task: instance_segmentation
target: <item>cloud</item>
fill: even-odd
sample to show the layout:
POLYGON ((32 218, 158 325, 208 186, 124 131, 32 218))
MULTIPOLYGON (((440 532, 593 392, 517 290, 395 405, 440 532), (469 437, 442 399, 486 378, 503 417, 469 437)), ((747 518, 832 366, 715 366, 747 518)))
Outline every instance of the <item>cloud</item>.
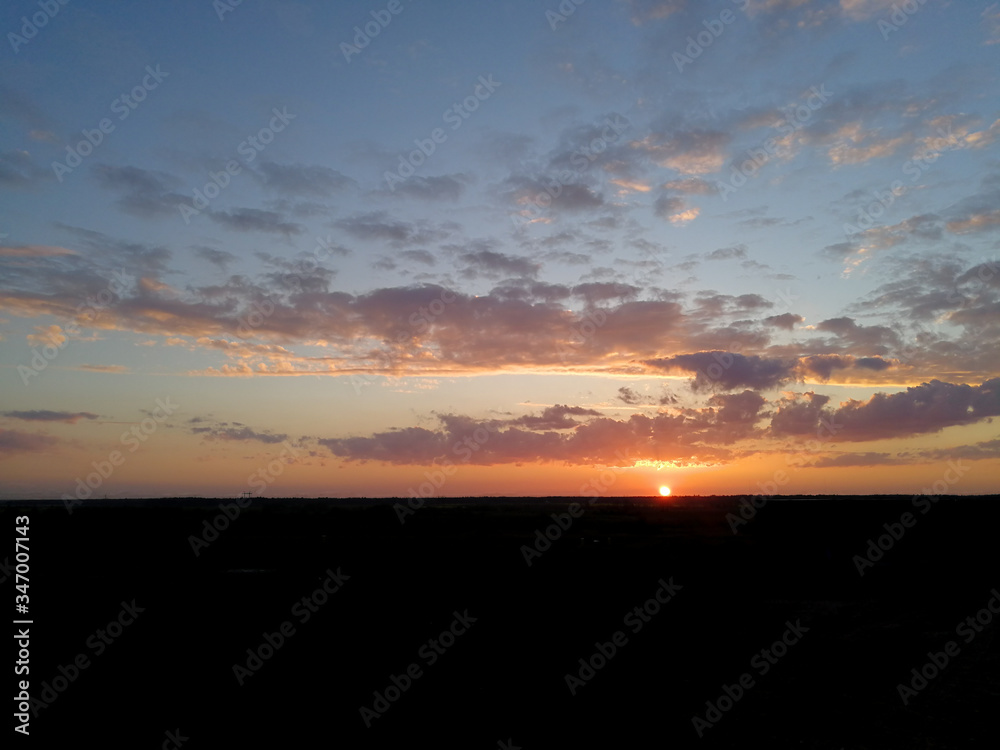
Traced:
POLYGON ((804 318, 800 315, 791 313, 784 313, 779 315, 766 317, 762 320, 763 324, 777 328, 792 331, 795 325, 804 322, 804 318))
POLYGON ((991 379, 978 386, 949 383, 935 380, 892 394, 876 393, 868 401, 848 400, 835 409, 824 409, 830 398, 810 393, 781 400, 777 414, 772 419, 771 428, 774 435, 798 435, 815 434, 822 420, 829 425, 836 439, 843 441, 868 441, 912 436, 939 432, 947 427, 971 424, 1000 415, 1000 379, 991 379))
POLYGON ((31 190, 50 180, 54 176, 51 172, 36 165, 30 153, 23 150, 11 150, 0 153, 0 188, 15 190, 31 190))
POLYGON ((59 443, 58 439, 48 435, 20 432, 22 431, 0 429, 0 456, 4 456, 27 452, 40 452, 49 450, 59 443))
POLYGON ((632 179, 620 178, 609 181, 613 184, 621 188, 618 192, 619 195, 627 195, 636 192, 643 193, 648 192, 653 188, 649 184, 632 179))
POLYGON ((78 255, 75 251, 69 249, 56 246, 32 245, 22 245, 20 246, 0 246, 0 257, 35 258, 44 257, 67 256, 78 255))
POLYGON ((622 300, 635 297, 641 292, 641 288, 629 284, 614 282, 589 282, 574 286, 571 291, 573 295, 583 298, 589 306, 615 299, 622 300))
POLYGON ((824 414, 823 408, 830 400, 829 396, 818 394, 811 391, 801 394, 792 394, 784 397, 777 402, 778 411, 771 417, 770 430, 777 437, 787 436, 816 435, 819 425, 819 421, 824 414))
POLYGON ((654 21, 658 21, 666 19, 673 14, 684 9, 687 4, 686 0, 624 0, 629 7, 632 24, 639 26, 654 21))
MULTIPOLYGON (((896 224, 871 228, 853 236, 854 242, 845 244, 852 250, 858 246, 854 243, 863 245, 866 252, 875 249, 881 249, 893 247, 912 240, 924 240, 930 242, 937 242, 942 239, 943 233, 940 218, 933 214, 922 214, 910 218, 896 224)), ((836 255, 840 245, 834 245, 827 248, 826 255, 836 255)))
POLYGON ((162 172, 147 170, 131 166, 120 167, 103 164, 97 164, 92 171, 100 187, 119 193, 118 205, 125 212, 141 218, 160 218, 170 216, 179 216, 178 204, 190 202, 188 198, 173 191, 182 186, 182 182, 172 175, 162 172))
POLYGON ((748 257, 746 244, 739 244, 730 247, 722 248, 713 251, 705 257, 709 260, 721 260, 744 259, 748 257))
POLYGON ((395 245, 401 245, 405 243, 419 244, 435 241, 443 241, 451 235, 454 225, 446 223, 434 227, 426 222, 413 223, 392 219, 384 210, 357 214, 350 217, 336 221, 334 225, 356 238, 368 241, 390 242, 395 245))
POLYGON ((892 363, 879 357, 861 357, 854 359, 854 366, 859 368, 878 372, 890 368, 892 363))
POLYGON ((216 266, 223 271, 227 270, 230 263, 237 260, 237 256, 227 251, 202 246, 194 247, 195 255, 200 258, 216 266))
POLYGON ((617 398, 623 402, 630 405, 636 405, 645 403, 640 395, 638 394, 632 389, 626 386, 625 386, 618 389, 618 394, 617 398))
POLYGON ((803 357, 800 361, 803 367, 808 374, 817 376, 822 380, 829 380, 834 370, 842 370, 851 366, 852 361, 846 357, 843 357, 838 354, 817 354, 810 357, 803 357))
POLYGON ((166 272, 173 253, 165 247, 119 239, 98 231, 54 222, 54 226, 73 238, 74 249, 80 249, 81 260, 75 272, 88 274, 93 280, 93 289, 83 296, 94 296, 121 276, 155 276, 166 272))
POLYGON ((54 126, 52 121, 34 101, 26 95, 1 83, 0 86, 0 118, 20 123, 22 127, 30 131, 51 131, 54 126))
POLYGON ((899 336, 896 332, 886 326, 865 326, 857 324, 853 318, 847 317, 841 317, 823 321, 816 325, 816 329, 823 332, 830 332, 848 344, 852 352, 857 353, 865 352, 869 354, 880 355, 888 354, 891 346, 898 347, 900 343, 899 336))
POLYGON ((399 253, 400 258, 425 265, 432 266, 436 264, 436 259, 434 255, 426 250, 419 249, 415 250, 406 250, 399 253))
POLYGON ((544 282, 532 282, 527 290, 531 296, 549 303, 568 298, 573 292, 569 287, 559 284, 552 284, 544 282))
POLYGON ((731 455, 725 448, 700 442, 702 437, 731 442, 746 431, 746 426, 729 427, 718 422, 715 409, 705 413, 646 416, 638 413, 625 420, 598 417, 574 426, 557 421, 558 431, 548 428, 541 420, 538 429, 525 428, 521 423, 526 420, 478 420, 462 415, 437 415, 441 425, 437 430, 414 427, 378 432, 366 437, 322 438, 317 442, 336 456, 351 462, 377 461, 391 464, 428 466, 437 462, 468 463, 479 465, 519 464, 526 462, 559 462, 569 464, 631 466, 639 459, 671 461, 679 465, 720 462, 731 455))
POLYGON ((222 422, 210 427, 192 427, 188 430, 193 434, 202 436, 209 441, 240 442, 254 441, 269 444, 281 443, 287 440, 289 436, 283 433, 279 434, 268 432, 257 432, 243 424, 222 422))
POLYGON ((699 292, 694 301, 698 311, 705 317, 716 318, 728 313, 746 313, 751 311, 768 309, 773 307, 773 303, 757 294, 745 294, 737 296, 720 294, 709 291, 699 292))
POLYGON ((943 153, 956 150, 979 149, 993 144, 1000 135, 1000 119, 996 120, 983 130, 974 129, 982 124, 978 117, 967 115, 945 115, 934 118, 926 124, 934 130, 936 134, 919 138, 913 158, 932 163, 943 153))
MULTIPOLYGON (((977 341, 982 339, 982 330, 974 323, 988 319, 1000 287, 1000 269, 994 260, 967 267, 962 262, 946 257, 907 257, 895 262, 895 277, 879 286, 868 296, 853 305, 853 310, 869 313, 890 313, 893 317, 910 320, 917 324, 941 319, 942 315, 955 316, 953 323, 960 325, 969 325, 968 335, 977 341)), ((933 356, 941 333, 931 338, 925 332, 921 347, 925 358, 933 356)), ((966 361, 979 358, 988 352, 976 344, 973 358, 966 354, 966 361)))
POLYGON ((595 410, 558 404, 554 406, 545 408, 540 416, 525 416, 511 420, 509 424, 517 426, 523 426, 533 430, 552 430, 571 429, 576 427, 581 423, 569 417, 574 416, 593 416, 600 417, 601 413, 595 410))
POLYGON ((259 164, 258 171, 251 172, 265 188, 289 195, 324 198, 356 186, 356 181, 334 169, 320 166, 296 164, 280 164, 270 161, 264 161, 259 164))
POLYGON ((269 234, 279 234, 287 236, 301 234, 303 230, 302 225, 285 221, 281 214, 271 211, 249 208, 237 208, 229 211, 210 211, 207 215, 213 221, 230 229, 242 232, 257 232, 269 234))
POLYGON ((413 176, 395 186, 393 191, 382 194, 408 197, 430 201, 436 200, 456 202, 462 195, 468 178, 463 174, 428 176, 427 177, 413 176))
POLYGON ((745 390, 740 394, 715 394, 708 399, 708 405, 717 409, 717 422, 724 424, 731 425, 735 424, 752 425, 758 421, 761 415, 761 411, 767 402, 764 397, 752 390, 745 390))
POLYGON ((692 207, 681 212, 667 217, 671 224, 678 225, 684 225, 696 219, 700 214, 700 208, 696 207, 692 207))
POLYGON ((895 137, 883 136, 879 128, 864 129, 861 122, 853 122, 844 125, 835 135, 834 143, 828 147, 827 153, 831 163, 837 166, 859 164, 875 159, 891 156, 902 146, 910 142, 913 137, 909 134, 903 134, 895 137))
POLYGON ((547 179, 543 177, 511 176, 505 181, 508 187, 506 198, 517 207, 526 211, 532 216, 541 211, 564 212, 574 213, 602 208, 605 204, 604 198, 590 186, 578 181, 547 179))
POLYGON ((968 234, 987 231, 995 227, 1000 226, 1000 208, 992 210, 976 213, 972 213, 962 219, 947 222, 946 227, 949 231, 955 234, 968 234))
POLYGON ((634 141, 629 145, 642 155, 647 157, 660 166, 673 169, 686 176, 695 176, 718 172, 725 164, 726 150, 731 140, 730 134, 720 131, 698 130, 691 130, 668 133, 652 134, 639 141, 634 141))
POLYGON ((60 347, 67 341, 67 337, 61 326, 57 325, 52 325, 48 326, 34 326, 35 333, 25 335, 27 343, 34 347, 38 347, 51 346, 60 347))
POLYGON ((29 410, 25 411, 8 411, 2 412, 3 416, 24 421, 55 422, 62 422, 70 424, 74 424, 81 419, 91 420, 98 419, 99 415, 88 412, 74 412, 43 410, 29 410))
MULTIPOLYGON (((358 295, 333 289, 334 270, 312 264, 307 274, 299 261, 258 251, 264 266, 255 277, 231 276, 224 283, 176 288, 164 282, 166 250, 127 243, 79 228, 66 228, 85 251, 78 256, 41 256, 5 266, 0 292, 0 309, 21 317, 56 316, 61 328, 30 334, 44 339, 62 335, 71 321, 94 332, 116 330, 192 340, 201 349, 210 341, 239 338, 241 346, 213 349, 229 361, 202 371, 207 374, 280 375, 380 372, 419 374, 468 373, 532 367, 614 373, 635 372, 643 364, 662 373, 664 364, 695 374, 683 357, 700 351, 712 366, 712 351, 726 362, 728 351, 757 360, 735 359, 716 384, 719 390, 772 385, 788 378, 820 378, 843 361, 853 382, 885 382, 891 377, 913 377, 910 363, 899 376, 883 362, 902 355, 903 328, 861 324, 853 317, 830 318, 813 327, 801 327, 801 315, 770 315, 774 303, 758 294, 728 295, 709 290, 692 294, 625 282, 613 268, 597 268, 577 285, 540 281, 542 253, 533 239, 524 255, 507 254, 485 240, 441 245, 462 278, 497 279, 492 289, 473 294, 430 283, 380 288, 358 295), (142 269, 141 278, 115 283, 112 296, 106 293, 115 277, 106 268, 142 269), (816 359, 812 371, 800 359, 821 355, 841 356, 829 370, 816 359), (85 315, 77 309, 81 302, 104 293, 107 302, 85 315), (772 344, 770 336, 780 329, 802 335, 798 340, 772 344), (280 348, 247 349, 247 343, 273 344, 280 348)), ((985 262, 978 273, 954 261, 946 267, 905 264, 912 276, 876 293, 859 312, 869 315, 913 303, 940 309, 957 289, 947 323, 922 337, 919 353, 923 377, 947 379, 959 356, 968 377, 990 377, 1000 362, 1000 351, 973 343, 1000 320, 994 310, 1000 278, 985 262), (933 305, 912 284, 945 284, 933 305)), ((409 265, 424 264, 439 254, 406 245, 387 258, 409 265)), ((195 248, 197 256, 226 265, 230 258, 195 248)), ((654 267, 635 265, 636 277, 650 283, 654 267)), ((403 236, 422 231, 420 223, 407 223, 403 236)), ((589 240, 575 234, 567 241, 590 248, 589 240)), ((700 388, 709 384, 694 376, 700 388)))
POLYGON ((108 365, 86 364, 81 364, 76 369, 93 372, 112 374, 123 374, 129 372, 129 368, 122 365, 108 365))
POLYGON ((892 363, 879 357, 868 357, 858 358, 848 355, 825 354, 806 356, 799 360, 805 375, 812 375, 827 381, 835 370, 858 368, 875 372, 879 372, 891 367, 892 363))
POLYGON ((812 468, 852 467, 865 466, 898 465, 910 462, 898 456, 886 453, 872 452, 864 452, 860 453, 843 453, 831 456, 825 456, 807 465, 812 468))
POLYGON ((962 459, 974 460, 985 459, 995 459, 1000 458, 1000 439, 979 442, 973 445, 966 445, 949 448, 923 451, 919 453, 921 457, 935 461, 944 461, 962 459))
POLYGON ((495 277, 503 275, 526 277, 535 277, 542 266, 526 257, 513 256, 490 250, 479 250, 481 251, 462 253, 458 259, 467 266, 461 273, 465 278, 475 278, 479 276, 495 277))
POLYGON ((327 203, 305 200, 288 200, 283 198, 264 200, 263 207, 269 210, 290 215, 299 219, 325 218, 334 214, 335 210, 333 206, 327 203))
POLYGON ((976 386, 954 384, 935 380, 912 387, 903 392, 892 394, 877 393, 866 402, 850 400, 833 413, 834 424, 843 424, 843 429, 836 434, 839 440, 870 440, 938 432, 946 427, 974 423, 987 418, 1000 415, 1000 379, 993 379, 976 386))
MULTIPOLYGON (((411 427, 398 430, 376 433, 372 437, 322 438, 317 441, 320 445, 327 448, 333 455, 356 461, 365 461, 372 460, 400 464, 432 464, 435 460, 447 455, 452 447, 446 434, 417 427, 411 427)), ((455 448, 461 445, 460 441, 455 443, 455 448)))
POLYGON ((858 246, 855 242, 845 241, 844 242, 834 243, 826 246, 821 250, 821 254, 833 260, 840 261, 847 257, 857 252, 858 246))
POLYGON ((758 390, 763 390, 776 387, 792 379, 794 375, 794 362, 764 358, 755 355, 747 356, 737 353, 721 351, 706 351, 644 361, 647 366, 668 371, 693 372, 695 376, 691 383, 692 390, 731 390, 742 387, 758 390))
POLYGON ((689 207, 683 198, 662 194, 654 203, 654 214, 658 217, 667 220, 672 224, 679 225, 686 224, 695 219, 700 213, 700 209, 696 207, 689 207))
POLYGON ((662 189, 686 194, 709 195, 715 195, 719 193, 719 189, 717 184, 709 182, 703 179, 695 177, 681 179, 668 181, 662 185, 662 189))

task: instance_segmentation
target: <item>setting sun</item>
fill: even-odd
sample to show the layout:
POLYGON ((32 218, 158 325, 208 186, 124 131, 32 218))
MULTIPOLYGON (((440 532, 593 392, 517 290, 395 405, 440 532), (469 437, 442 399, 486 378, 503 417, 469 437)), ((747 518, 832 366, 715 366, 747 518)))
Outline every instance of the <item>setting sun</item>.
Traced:
POLYGON ((671 492, 670 488, 666 486, 661 486, 659 489, 659 494, 662 496, 668 496, 672 493, 671 492))

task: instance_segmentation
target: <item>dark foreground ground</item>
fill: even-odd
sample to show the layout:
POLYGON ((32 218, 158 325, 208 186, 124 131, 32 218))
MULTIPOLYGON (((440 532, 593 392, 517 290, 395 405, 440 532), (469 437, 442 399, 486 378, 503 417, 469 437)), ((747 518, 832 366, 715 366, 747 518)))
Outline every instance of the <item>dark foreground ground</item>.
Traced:
MULTIPOLYGON (((738 512, 738 499, 604 501, 589 507, 528 567, 522 550, 574 500, 474 500, 424 507, 400 522, 390 502, 255 500, 195 555, 191 543, 220 512, 219 501, 171 500, 83 505, 69 514, 62 504, 1 504, 0 599, 14 613, 16 516, 30 518, 30 692, 35 702, 28 740, 13 732, 15 708, 8 709, 3 746, 66 747, 93 737, 102 748, 344 747, 349 748, 589 748, 593 747, 996 748, 1000 734, 1000 616, 986 609, 1000 583, 1000 498, 943 498, 924 513, 908 498, 772 499, 734 534, 725 515, 738 512), (859 575, 856 559, 907 511, 914 522, 877 561, 859 575), (904 705, 898 689, 952 641, 952 656, 904 705), (565 676, 581 677, 581 658, 598 666, 572 693, 565 676), (331 572, 341 576, 336 594, 315 595, 331 572), (442 636, 457 614, 469 619, 457 636, 442 636), (620 643, 603 666, 596 645, 615 641, 620 643), (654 601, 662 581, 675 586, 667 604, 654 601), (287 634, 271 653, 263 635, 282 632, 287 634), (381 711, 366 728, 362 707, 381 711), (692 717, 713 721, 698 736, 692 717), (117 617, 132 601, 142 612, 117 617)), ((8 635, 7 696, 16 696, 16 646, 8 635)))

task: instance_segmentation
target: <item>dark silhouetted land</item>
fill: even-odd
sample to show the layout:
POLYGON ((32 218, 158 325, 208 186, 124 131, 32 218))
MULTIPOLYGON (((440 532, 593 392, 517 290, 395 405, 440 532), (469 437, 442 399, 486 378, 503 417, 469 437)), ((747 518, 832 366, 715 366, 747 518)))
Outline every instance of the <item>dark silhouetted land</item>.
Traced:
MULTIPOLYGON (((397 500, 254 500, 215 537, 205 531, 227 501, 188 499, 92 502, 67 512, 61 503, 3 503, 0 518, 10 540, 17 515, 29 510, 31 531, 32 691, 35 695, 81 652, 91 663, 31 721, 32 744, 44 748, 80 735, 100 736, 102 747, 161 748, 166 732, 180 729, 188 747, 407 747, 420 741, 433 747, 493 750, 500 739, 524 750, 596 747, 995 748, 1000 675, 995 621, 981 627, 967 643, 955 627, 987 606, 1000 581, 1000 497, 940 498, 925 514, 907 497, 775 498, 732 532, 742 498, 602 499, 571 519, 572 498, 432 500, 400 522, 397 500), (904 706, 898 688, 951 640, 961 651, 904 706), (700 739, 692 723, 748 672, 754 682, 700 739), (572 694, 565 675, 580 677, 581 665, 621 630, 627 641, 572 694), (368 729, 362 715, 413 663, 420 672, 368 729), (99 653, 93 636, 133 600, 144 611, 99 653), (762 672, 760 655, 796 623, 808 629, 762 672), (247 660, 285 622, 295 630, 256 670, 247 660), (888 525, 900 534, 860 576, 858 564, 888 525), (652 616, 633 613, 669 582, 680 588, 652 616), (448 646, 427 647, 465 613, 474 620, 448 646), (344 577, 337 592, 301 603, 339 571, 344 577), (537 535, 554 524, 553 513, 565 524, 546 548, 537 535), (908 511, 915 522, 902 532, 893 525, 908 511)), ((13 604, 13 573, 1 587, 13 604)))

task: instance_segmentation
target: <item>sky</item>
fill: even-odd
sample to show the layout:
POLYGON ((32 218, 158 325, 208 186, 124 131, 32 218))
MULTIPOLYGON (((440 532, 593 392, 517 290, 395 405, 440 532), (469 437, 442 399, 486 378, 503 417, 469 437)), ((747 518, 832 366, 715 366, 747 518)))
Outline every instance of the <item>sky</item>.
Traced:
POLYGON ((0 59, 0 492, 2 497, 301 496, 319 497, 578 496, 773 494, 997 492, 1000 463, 1000 3, 969 0, 571 0, 540 2, 311 2, 200 0, 130 4, 13 0, 0 11, 6 46, 0 59))

